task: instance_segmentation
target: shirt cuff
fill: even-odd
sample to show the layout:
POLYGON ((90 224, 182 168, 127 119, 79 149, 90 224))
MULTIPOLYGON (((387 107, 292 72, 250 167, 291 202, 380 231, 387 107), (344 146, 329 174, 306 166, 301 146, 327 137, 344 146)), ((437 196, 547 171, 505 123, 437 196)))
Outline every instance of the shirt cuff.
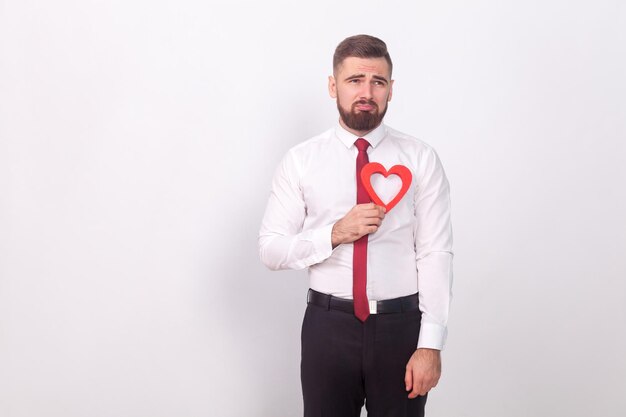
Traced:
POLYGON ((331 224, 314 230, 311 237, 311 241, 313 244, 316 263, 320 262, 330 257, 333 251, 331 237, 332 239, 332 231, 334 224, 331 224))
POLYGON ((439 350, 443 350, 443 349, 447 335, 447 331, 446 327, 437 324, 431 323, 426 323, 422 321, 419 336, 417 348, 427 348, 439 350))

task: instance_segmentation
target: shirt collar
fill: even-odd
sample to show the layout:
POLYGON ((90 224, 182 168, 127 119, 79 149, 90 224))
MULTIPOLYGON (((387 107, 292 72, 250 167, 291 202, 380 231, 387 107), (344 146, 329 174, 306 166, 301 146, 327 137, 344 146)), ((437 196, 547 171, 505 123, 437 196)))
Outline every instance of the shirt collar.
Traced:
POLYGON ((374 149, 382 140, 383 140, 387 133, 387 127, 382 123, 376 128, 367 134, 363 136, 357 136, 350 132, 346 130, 338 123, 335 129, 335 134, 344 145, 348 148, 354 146, 354 142, 359 138, 363 138, 367 140, 374 149))

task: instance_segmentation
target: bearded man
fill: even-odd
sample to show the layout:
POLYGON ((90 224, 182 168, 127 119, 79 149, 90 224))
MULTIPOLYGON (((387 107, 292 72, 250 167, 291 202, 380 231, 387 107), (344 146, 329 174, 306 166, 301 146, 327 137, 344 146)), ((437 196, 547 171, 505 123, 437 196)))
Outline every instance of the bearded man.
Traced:
POLYGON ((441 351, 445 343, 452 282, 452 238, 448 181, 436 152, 424 142, 388 127, 383 122, 393 90, 392 62, 384 41, 368 35, 348 37, 337 46, 333 60, 333 75, 329 77, 329 94, 335 99, 340 116, 337 126, 290 149, 277 168, 259 235, 260 260, 271 270, 308 268, 310 287, 302 330, 301 377, 305 417, 359 417, 364 403, 370 417, 423 417, 428 392, 437 385, 441 372, 441 351))

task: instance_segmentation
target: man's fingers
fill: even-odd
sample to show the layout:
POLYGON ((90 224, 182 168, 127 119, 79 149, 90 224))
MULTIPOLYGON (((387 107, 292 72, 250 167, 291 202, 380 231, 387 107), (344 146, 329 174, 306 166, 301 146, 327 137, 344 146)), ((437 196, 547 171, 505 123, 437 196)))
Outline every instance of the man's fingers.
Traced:
POLYGON ((377 231, 379 226, 374 224, 368 225, 370 224, 366 225, 362 225, 357 229, 356 230, 354 235, 357 239, 365 235, 373 233, 377 231))
POLYGON ((366 209, 368 210, 363 210, 361 214, 365 217, 368 218, 378 218, 382 219, 385 217, 384 212, 381 211, 377 209, 366 209))
POLYGON ((433 380, 433 379, 428 380, 424 378, 425 379, 422 379, 419 385, 415 384, 417 386, 414 386, 410 396, 412 398, 414 398, 419 395, 419 396, 423 396, 425 395, 433 388, 437 385, 437 380, 433 380))
POLYGON ((375 203, 368 203, 364 204, 356 205, 357 209, 369 212, 376 212, 378 216, 384 217, 386 211, 384 207, 376 205, 375 203))
POLYGON ((406 390, 409 391, 408 398, 412 399, 417 397, 421 389, 422 383, 422 378, 412 367, 408 367, 405 373, 405 378, 406 390), (408 381, 411 383, 406 383, 408 381))
POLYGON ((370 218, 372 219, 368 219, 367 223, 371 226, 371 225, 380 226, 382 222, 382 219, 378 218, 370 218))
POLYGON ((418 380, 414 375, 413 381, 413 385, 411 391, 408 396, 408 397, 412 399, 417 397, 419 395, 423 395, 421 394, 422 390, 422 384, 420 380, 418 380))
POLYGON ((367 227, 365 235, 366 234, 370 234, 374 233, 378 230, 378 226, 374 225, 371 225, 367 227))
POLYGON ((375 203, 371 202, 369 203, 362 204, 362 206, 368 209, 374 209, 378 207, 375 203))
POLYGON ((410 391, 412 388, 412 373, 410 368, 407 368, 405 372, 405 377, 404 379, 405 383, 405 387, 406 391, 410 391))
POLYGON ((408 397, 412 399, 418 396, 422 396, 426 395, 429 391, 437 385, 438 380, 434 377, 427 377, 423 375, 418 375, 416 371, 415 375, 411 370, 407 370, 405 374, 405 380, 406 390, 409 391, 410 390, 408 397), (407 381, 412 381, 412 384, 407 383, 407 381))

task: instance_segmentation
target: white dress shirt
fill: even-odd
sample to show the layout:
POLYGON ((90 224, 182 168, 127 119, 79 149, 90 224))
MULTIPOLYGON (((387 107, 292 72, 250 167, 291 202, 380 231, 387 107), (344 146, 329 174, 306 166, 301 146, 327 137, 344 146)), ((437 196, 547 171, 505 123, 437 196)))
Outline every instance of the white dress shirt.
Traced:
MULTIPOLYGON (((419 306, 422 313, 421 329, 417 347, 442 349, 445 342, 452 281, 452 233, 450 219, 449 185, 442 166, 435 151, 426 143, 382 125, 363 137, 372 145, 368 149, 369 162, 380 162, 387 169, 398 164, 406 166, 412 173, 412 183, 404 197, 385 216, 379 229, 368 236, 367 273, 367 295, 369 300, 384 300, 419 293, 419 306)), ((356 204, 356 159, 358 151, 353 143, 359 138, 339 125, 290 149, 276 170, 269 199, 259 234, 260 259, 270 270, 308 268, 311 289, 338 297, 352 299, 353 244, 340 244, 333 250, 331 242, 332 227, 356 204)), ((372 179, 373 186, 385 203, 392 199, 401 185, 397 176, 384 177, 376 174, 372 179)))

